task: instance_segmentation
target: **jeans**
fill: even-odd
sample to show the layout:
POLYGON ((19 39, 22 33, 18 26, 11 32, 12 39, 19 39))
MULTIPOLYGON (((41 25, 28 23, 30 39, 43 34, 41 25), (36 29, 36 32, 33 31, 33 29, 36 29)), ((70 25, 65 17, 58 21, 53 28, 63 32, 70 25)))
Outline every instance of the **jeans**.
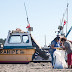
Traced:
POLYGON ((49 51, 51 55, 52 61, 51 62, 53 67, 53 62, 54 60, 53 55, 54 51, 52 50, 49 51))
POLYGON ((54 62, 53 53, 49 53, 51 54, 52 62, 51 60, 52 63, 52 67, 53 65, 53 60, 54 62))

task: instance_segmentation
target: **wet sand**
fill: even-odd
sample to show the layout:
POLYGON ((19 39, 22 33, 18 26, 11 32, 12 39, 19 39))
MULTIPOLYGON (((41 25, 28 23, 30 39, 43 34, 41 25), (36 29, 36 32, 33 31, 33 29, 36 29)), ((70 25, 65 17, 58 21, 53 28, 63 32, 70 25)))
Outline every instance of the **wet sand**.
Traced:
POLYGON ((72 72, 72 69, 52 69, 51 64, 50 62, 45 62, 35 63, 31 62, 28 64, 0 64, 0 72, 72 72))

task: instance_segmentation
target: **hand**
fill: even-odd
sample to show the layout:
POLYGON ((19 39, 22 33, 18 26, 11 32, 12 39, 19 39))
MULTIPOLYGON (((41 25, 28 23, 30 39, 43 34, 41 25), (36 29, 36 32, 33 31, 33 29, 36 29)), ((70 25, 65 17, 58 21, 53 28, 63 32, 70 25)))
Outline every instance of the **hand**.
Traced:
POLYGON ((58 47, 55 49, 62 50, 63 50, 63 48, 58 47))

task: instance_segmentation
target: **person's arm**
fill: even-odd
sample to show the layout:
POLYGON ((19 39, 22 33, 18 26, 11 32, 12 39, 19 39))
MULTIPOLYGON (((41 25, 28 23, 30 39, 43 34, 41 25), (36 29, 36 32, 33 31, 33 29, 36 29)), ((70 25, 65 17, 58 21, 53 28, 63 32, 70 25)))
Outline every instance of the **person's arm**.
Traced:
POLYGON ((66 42, 63 46, 63 43, 61 47, 64 51, 66 47, 65 48, 66 42))
POLYGON ((55 41, 52 41, 51 44, 51 48, 53 49, 57 49, 53 46, 55 45, 55 41))
POLYGON ((62 46, 63 50, 65 50, 65 46, 64 45, 62 46))
POLYGON ((53 44, 52 46, 51 44, 51 48, 56 49, 53 44))

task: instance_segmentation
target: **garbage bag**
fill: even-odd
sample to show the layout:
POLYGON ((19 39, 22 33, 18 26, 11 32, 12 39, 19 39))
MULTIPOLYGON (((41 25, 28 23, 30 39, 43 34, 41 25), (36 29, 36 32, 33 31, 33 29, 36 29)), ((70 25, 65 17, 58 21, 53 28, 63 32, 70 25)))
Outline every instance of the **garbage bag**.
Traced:
POLYGON ((64 57, 65 55, 64 56, 64 51, 60 50, 56 50, 53 55, 54 59, 53 66, 54 64, 54 69, 60 69, 67 68, 67 64, 64 57))

